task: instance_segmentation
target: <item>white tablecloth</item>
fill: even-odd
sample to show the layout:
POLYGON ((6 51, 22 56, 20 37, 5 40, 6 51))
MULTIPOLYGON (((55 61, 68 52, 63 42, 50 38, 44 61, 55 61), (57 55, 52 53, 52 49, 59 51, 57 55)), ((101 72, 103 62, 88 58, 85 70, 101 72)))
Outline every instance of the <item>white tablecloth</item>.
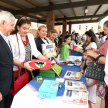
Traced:
POLYGON ((28 84, 24 87, 14 96, 13 101, 11 107, 12 108, 88 108, 88 104, 86 105, 81 105, 69 103, 63 103, 62 100, 62 96, 58 97, 56 97, 56 100, 50 99, 39 99, 38 96, 38 92, 29 84, 28 84))
MULTIPOLYGON (((63 103, 62 98, 62 96, 56 97, 56 100, 50 99, 42 99, 38 98, 38 91, 37 91, 29 84, 28 84, 25 86, 14 96, 13 101, 11 107, 12 108, 88 108, 88 102, 87 105, 81 105, 69 103, 63 103)), ((83 57, 79 56, 81 57, 76 56, 78 57, 74 56, 70 56, 70 57, 69 59, 73 61, 77 58, 77 59, 81 59, 83 57)), ((58 59, 59 61, 59 56, 58 59)))

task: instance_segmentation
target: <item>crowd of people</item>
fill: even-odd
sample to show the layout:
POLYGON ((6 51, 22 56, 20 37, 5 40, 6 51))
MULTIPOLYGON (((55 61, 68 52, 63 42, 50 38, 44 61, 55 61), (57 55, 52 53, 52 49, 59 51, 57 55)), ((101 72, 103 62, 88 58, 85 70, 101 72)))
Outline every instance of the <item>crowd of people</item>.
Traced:
MULTIPOLYGON (((62 40, 62 34, 57 32, 57 30, 53 29, 47 34, 47 27, 43 25, 38 27, 38 28, 35 40, 34 37, 30 32, 29 34, 29 30, 31 23, 30 18, 28 17, 22 17, 18 19, 16 23, 15 22, 15 18, 10 12, 6 11, 1 11, 0 14, 0 108, 10 108, 12 102, 12 98, 13 98, 10 94, 10 88, 12 88, 13 84, 13 71, 14 73, 18 69, 22 62, 24 62, 22 66, 22 68, 24 68, 28 70, 29 76, 29 81, 33 80, 32 79, 31 72, 32 70, 35 77, 39 72, 39 70, 34 70, 29 64, 32 58, 46 60, 49 58, 44 57, 42 52, 42 48, 41 45, 44 44, 48 44, 55 43, 56 47, 56 51, 58 45, 62 45, 61 53, 60 58, 68 59, 69 53, 71 49, 70 45, 79 45, 83 47, 83 49, 82 50, 77 48, 75 49, 74 50, 83 54, 81 67, 81 71, 82 73, 86 73, 86 69, 89 62, 95 62, 97 57, 99 57, 99 55, 105 55, 101 57, 100 56, 99 61, 101 64, 105 64, 105 80, 104 82, 95 80, 88 78, 86 78, 87 88, 89 93, 88 96, 88 101, 90 108, 92 108, 92 103, 96 103, 96 93, 101 99, 101 101, 100 108, 107 108, 108 106, 108 102, 107 104, 108 98, 108 92, 107 94, 108 88, 108 72, 107 65, 108 65, 107 61, 108 55, 107 51, 108 47, 108 21, 104 22, 103 29, 104 31, 99 34, 94 34, 93 30, 86 31, 84 35, 80 36, 78 32, 77 34, 75 31, 70 34, 67 31, 63 43, 62 40)), ((57 61, 56 57, 51 57, 50 60, 54 59, 57 64, 61 66, 61 63, 57 61)))
MULTIPOLYGON (((87 87, 88 93, 88 99, 89 107, 92 108, 92 104, 96 104, 96 95, 101 98, 100 108, 107 108, 108 94, 106 93, 108 89, 107 86, 108 82, 107 77, 108 79, 107 74, 108 76, 107 71, 108 71, 107 66, 108 64, 106 64, 105 63, 105 62, 107 63, 107 58, 106 60, 108 46, 108 21, 106 21, 103 26, 103 32, 98 33, 100 34, 95 34, 90 28, 90 30, 85 32, 84 35, 80 36, 79 33, 72 32, 72 34, 68 34, 68 32, 66 32, 66 37, 65 35, 64 41, 61 46, 62 46, 60 58, 67 59, 69 57, 69 53, 71 42, 74 45, 78 45, 82 46, 83 49, 79 49, 77 48, 73 50, 79 52, 83 54, 82 58, 81 71, 82 73, 86 74, 86 69, 89 62, 96 62, 96 58, 100 56, 100 55, 104 55, 101 57, 100 57, 98 62, 101 63, 99 64, 105 64, 105 70, 106 68, 105 75, 105 81, 99 81, 88 78, 86 78, 87 87)), ((62 35, 61 36, 62 38, 62 35)))

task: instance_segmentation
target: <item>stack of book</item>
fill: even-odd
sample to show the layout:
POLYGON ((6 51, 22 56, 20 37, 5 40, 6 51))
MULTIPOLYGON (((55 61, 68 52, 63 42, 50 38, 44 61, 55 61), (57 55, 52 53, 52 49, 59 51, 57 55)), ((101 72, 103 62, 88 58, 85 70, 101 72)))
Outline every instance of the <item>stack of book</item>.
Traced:
POLYGON ((65 79, 71 79, 76 80, 80 80, 82 76, 82 73, 80 72, 68 71, 67 71, 64 76, 65 79))
POLYGON ((65 89, 63 97, 63 101, 65 102, 79 104, 87 105, 87 89, 84 83, 82 82, 72 81, 66 80, 65 83, 65 89))
POLYGON ((65 83, 65 89, 71 90, 82 91, 87 91, 87 89, 84 83, 79 81, 74 81, 66 80, 65 83))

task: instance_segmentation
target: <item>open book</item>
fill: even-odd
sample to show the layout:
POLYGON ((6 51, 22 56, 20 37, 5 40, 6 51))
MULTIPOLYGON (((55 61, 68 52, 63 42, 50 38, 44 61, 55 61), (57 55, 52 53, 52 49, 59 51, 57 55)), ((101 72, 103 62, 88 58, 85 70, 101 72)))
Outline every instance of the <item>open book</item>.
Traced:
POLYGON ((56 56, 56 54, 55 43, 51 43, 53 44, 42 44, 42 51, 44 56, 49 58, 52 57, 56 56))

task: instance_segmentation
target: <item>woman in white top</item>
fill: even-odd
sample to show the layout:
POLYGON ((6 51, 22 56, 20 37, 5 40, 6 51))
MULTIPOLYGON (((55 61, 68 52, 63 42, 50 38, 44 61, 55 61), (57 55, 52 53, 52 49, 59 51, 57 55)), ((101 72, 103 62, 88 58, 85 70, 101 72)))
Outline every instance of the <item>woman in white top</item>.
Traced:
MULTIPOLYGON (((22 17, 18 19, 15 26, 15 30, 13 31, 9 37, 10 43, 12 47, 13 56, 14 60, 13 63, 14 61, 13 71, 19 70, 18 69, 18 68, 21 64, 21 62, 26 62, 24 63, 23 64, 23 68, 24 68, 30 71, 34 70, 34 68, 32 68, 29 64, 32 58, 32 54, 33 55, 39 59, 46 59, 37 49, 36 44, 35 46, 34 36, 31 34, 27 32, 29 32, 30 24, 31 24, 30 19, 29 17, 22 17)), ((30 76, 29 80, 31 80, 31 78, 32 80, 31 75, 28 76, 30 76)))
MULTIPOLYGON (((47 41, 48 39, 49 43, 55 43, 56 49, 57 51, 57 43, 55 39, 58 34, 57 30, 56 29, 52 29, 48 34, 47 37, 47 41)), ((58 65, 61 65, 61 63, 57 61, 55 57, 52 57, 58 65)))
POLYGON ((56 43, 55 39, 58 34, 57 30, 55 29, 53 29, 48 33, 47 38, 50 44, 51 43, 55 43, 56 49, 57 51, 57 41, 56 43))
POLYGON ((100 45, 104 43, 106 40, 107 36, 105 36, 104 31, 101 33, 102 36, 100 40, 100 45))
MULTIPOLYGON (((85 49, 86 50, 92 47, 92 48, 97 49, 96 38, 95 33, 94 35, 93 31, 89 30, 90 31, 85 32, 86 36, 86 40, 89 44, 88 45, 85 49)), ((75 50, 75 51, 83 53, 85 51, 77 48, 73 50, 75 50)))

